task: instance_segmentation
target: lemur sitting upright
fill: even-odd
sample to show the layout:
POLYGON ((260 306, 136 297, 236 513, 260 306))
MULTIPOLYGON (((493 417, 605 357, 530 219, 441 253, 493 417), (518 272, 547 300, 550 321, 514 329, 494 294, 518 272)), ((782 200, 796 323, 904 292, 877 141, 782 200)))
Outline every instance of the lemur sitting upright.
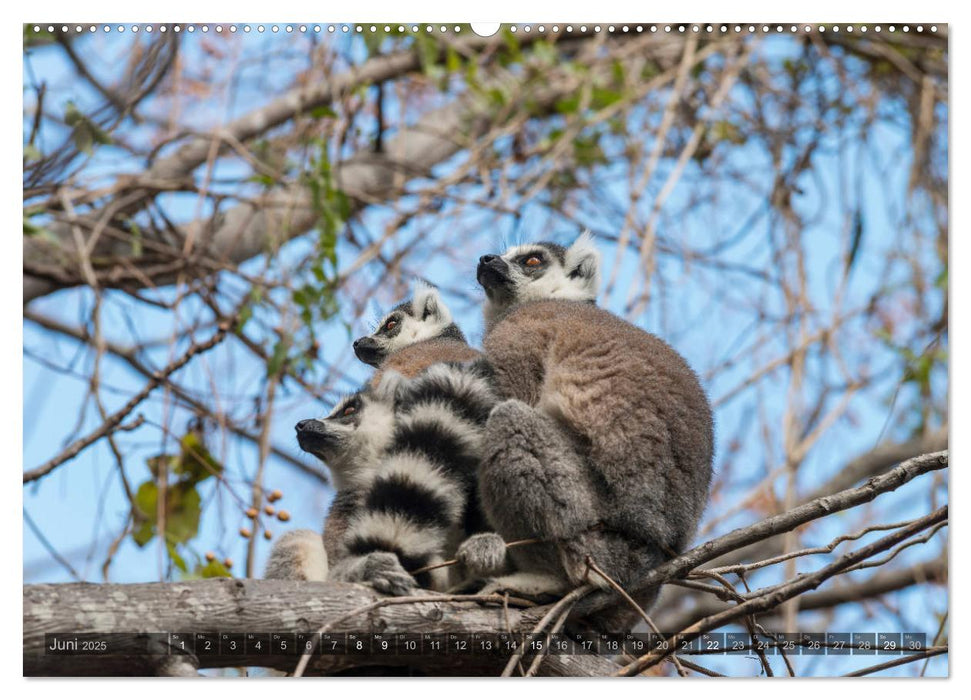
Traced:
MULTIPOLYGON (((383 592, 401 595, 417 584, 443 591, 455 579, 454 570, 438 569, 419 575, 417 582, 408 572, 451 558, 465 536, 487 529, 476 495, 481 430, 496 399, 484 362, 467 362, 481 355, 457 340, 428 337, 409 347, 389 353, 381 366, 389 372, 376 375, 368 387, 341 402, 326 419, 302 421, 296 426, 301 447, 321 458, 331 467, 338 492, 325 526, 324 541, 332 580, 367 581, 383 592)), ((484 550, 480 539, 473 539, 462 551, 467 575, 475 577, 481 568, 495 568, 496 542, 489 542, 484 550)), ((438 308, 447 311, 435 291, 438 308)))
POLYGON ((359 494, 370 483, 394 427, 391 406, 369 394, 365 389, 343 399, 323 419, 300 421, 295 428, 301 449, 318 457, 328 466, 336 494, 325 521, 323 535, 307 530, 296 530, 281 537, 271 551, 264 577, 270 579, 303 580, 324 580, 328 578, 328 565, 338 561, 340 543, 346 528, 348 515, 353 511, 359 494))
MULTIPOLYGON (((640 577, 689 544, 706 503, 712 468, 713 426, 711 407, 695 374, 677 352, 663 341, 596 306, 599 254, 586 234, 568 248, 547 242, 513 247, 502 254, 481 256, 476 277, 486 291, 484 351, 492 366, 498 390, 506 399, 495 408, 487 421, 484 458, 480 474, 480 496, 489 521, 505 540, 537 538, 550 542, 509 551, 519 573, 495 580, 493 588, 533 587, 545 576, 552 594, 589 581, 608 589, 608 582, 589 571, 588 558, 624 588, 635 591, 640 577)), ((599 592, 576 607, 592 627, 620 632, 637 617, 611 593, 599 592)), ((634 595, 645 610, 654 604, 656 589, 634 595)))

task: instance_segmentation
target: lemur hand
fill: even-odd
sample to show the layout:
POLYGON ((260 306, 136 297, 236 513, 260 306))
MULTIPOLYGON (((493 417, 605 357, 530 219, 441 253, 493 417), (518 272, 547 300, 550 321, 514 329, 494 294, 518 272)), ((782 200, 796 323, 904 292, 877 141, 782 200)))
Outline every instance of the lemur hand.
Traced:
POLYGON ((505 541, 497 533, 481 533, 473 535, 459 545, 456 555, 456 559, 464 568, 468 576, 484 578, 498 575, 505 572, 506 568, 507 549, 505 541))

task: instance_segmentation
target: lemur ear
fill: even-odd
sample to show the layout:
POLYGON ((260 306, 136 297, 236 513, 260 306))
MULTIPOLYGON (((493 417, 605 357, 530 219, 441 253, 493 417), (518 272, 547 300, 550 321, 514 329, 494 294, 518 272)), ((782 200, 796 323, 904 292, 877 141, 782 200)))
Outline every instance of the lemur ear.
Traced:
POLYGON ((415 284, 412 301, 412 305, 415 316, 423 320, 434 318, 444 325, 450 324, 452 319, 450 312, 442 299, 438 289, 419 279, 415 284))
POLYGON ((596 297, 599 286, 600 253, 594 245, 592 234, 588 231, 584 231, 567 250, 565 256, 565 265, 568 276, 572 279, 579 279, 586 291, 590 293, 592 297, 596 297))

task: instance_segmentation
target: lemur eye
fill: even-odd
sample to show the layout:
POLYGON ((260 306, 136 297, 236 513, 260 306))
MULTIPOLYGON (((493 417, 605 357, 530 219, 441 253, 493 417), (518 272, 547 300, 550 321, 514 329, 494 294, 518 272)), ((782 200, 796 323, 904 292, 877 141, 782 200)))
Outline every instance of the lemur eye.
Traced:
POLYGON ((342 412, 342 416, 345 417, 349 416, 353 414, 357 411, 356 407, 352 405, 348 405, 342 412))
POLYGON ((531 255, 522 263, 528 267, 535 267, 541 264, 543 260, 539 256, 531 255))
POLYGON ((390 331, 394 329, 398 325, 396 320, 390 319, 384 325, 384 331, 390 331))

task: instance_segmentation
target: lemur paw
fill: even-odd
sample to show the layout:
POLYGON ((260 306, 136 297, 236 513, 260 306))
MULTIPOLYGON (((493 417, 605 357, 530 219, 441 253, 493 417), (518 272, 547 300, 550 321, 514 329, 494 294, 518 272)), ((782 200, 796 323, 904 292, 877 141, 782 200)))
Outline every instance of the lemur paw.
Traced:
POLYGON ((363 582, 371 584, 379 592, 394 596, 405 596, 413 589, 418 587, 417 582, 403 567, 395 554, 388 552, 373 552, 368 554, 364 563, 362 577, 363 582))
POLYGON ((470 537, 460 544, 455 557, 465 569, 468 576, 475 577, 488 577, 502 573, 505 567, 507 551, 505 542, 501 536, 495 533, 480 533, 470 537))

